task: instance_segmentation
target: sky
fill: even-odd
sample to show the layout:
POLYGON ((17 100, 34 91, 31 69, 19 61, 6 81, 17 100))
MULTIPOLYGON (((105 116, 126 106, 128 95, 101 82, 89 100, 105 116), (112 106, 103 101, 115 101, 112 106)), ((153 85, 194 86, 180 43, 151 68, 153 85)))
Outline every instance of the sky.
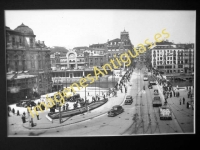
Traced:
POLYGON ((82 9, 76 10, 69 9, 67 10, 5 10, 5 25, 9 27, 13 30, 23 23, 25 25, 31 28, 36 36, 36 40, 44 41, 47 47, 60 46, 65 47, 68 49, 72 49, 75 47, 93 45, 91 44, 105 43, 109 40, 120 38, 120 33, 125 29, 129 34, 130 39, 133 45, 136 46, 141 43, 143 43, 148 38, 150 42, 154 42, 154 34, 161 33, 164 28, 170 34, 169 41, 173 41, 175 43, 195 43, 196 38, 195 34, 196 28, 196 11, 155 10, 113 10, 115 9, 109 10, 80 10, 82 9))

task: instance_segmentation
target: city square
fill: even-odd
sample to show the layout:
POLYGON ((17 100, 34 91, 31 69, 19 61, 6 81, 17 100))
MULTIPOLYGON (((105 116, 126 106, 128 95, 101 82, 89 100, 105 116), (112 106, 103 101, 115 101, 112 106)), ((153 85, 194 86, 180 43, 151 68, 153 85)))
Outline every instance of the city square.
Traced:
MULTIPOLYGON (((138 26, 139 30, 132 27, 135 22, 124 17, 124 22, 115 27, 112 32, 106 32, 105 28, 110 25, 109 24, 96 31, 98 25, 95 23, 89 27, 75 23, 73 17, 71 21, 81 31, 77 31, 75 27, 69 30, 70 26, 65 28, 65 21, 59 17, 70 18, 74 13, 74 17, 80 19, 86 17, 89 21, 93 16, 89 13, 93 12, 95 17, 103 15, 110 15, 116 20, 113 24, 118 23, 118 20, 114 17, 119 15, 125 16, 131 14, 138 16, 148 13, 144 11, 134 12, 126 11, 95 11, 90 10, 81 12, 74 10, 64 10, 60 11, 51 11, 53 18, 59 16, 57 22, 53 23, 59 26, 61 30, 56 31, 60 38, 50 36, 46 29, 50 30, 54 33, 53 25, 45 28, 42 23, 41 26, 26 19, 18 21, 12 20, 15 11, 7 11, 5 17, 6 22, 5 26, 6 44, 7 110, 7 133, 8 137, 29 137, 33 136, 50 137, 97 136, 124 136, 174 134, 195 134, 195 58, 196 53, 194 31, 193 27, 195 23, 195 11, 181 11, 179 13, 167 11, 162 12, 163 15, 175 15, 165 22, 162 16, 158 16, 164 23, 158 24, 156 29, 151 25, 153 31, 142 31, 148 25, 138 26), (184 33, 180 33, 176 28, 171 25, 173 21, 182 22, 189 24, 181 28, 189 35, 183 38, 184 33), (74 31, 80 33, 80 37, 74 35, 74 31), (69 38, 64 34, 65 30, 69 34, 69 38), (83 36, 81 32, 90 34, 83 36), (42 40, 36 40, 36 36, 40 38, 42 40), (106 35, 102 38, 103 32, 104 31, 106 35), (126 26, 127 21, 131 24, 126 26), (112 12, 117 15, 112 16, 112 12)), ((47 17, 49 12, 42 11, 36 13, 46 15, 46 21, 51 20, 47 17)), ((25 15, 24 10, 18 14, 25 15)), ((32 15, 37 12, 32 11, 29 15, 32 15)), ((102 23, 106 20, 101 18, 102 23)))

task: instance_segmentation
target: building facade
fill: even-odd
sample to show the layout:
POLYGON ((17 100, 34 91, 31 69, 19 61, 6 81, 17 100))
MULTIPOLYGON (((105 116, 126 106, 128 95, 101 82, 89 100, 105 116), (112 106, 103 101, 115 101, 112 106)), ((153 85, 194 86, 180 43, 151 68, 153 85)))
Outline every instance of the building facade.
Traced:
POLYGON ((18 100, 28 98, 32 98, 34 93, 40 94, 44 94, 51 91, 51 75, 50 54, 50 50, 46 46, 43 41, 36 41, 35 38, 36 36, 31 28, 23 24, 22 24, 12 31, 9 27, 6 27, 6 54, 7 82, 8 100, 18 100), (18 90, 14 92, 13 89, 18 89, 18 90))
POLYGON ((152 57, 152 66, 157 69, 167 74, 178 73, 193 73, 194 71, 194 44, 175 44, 171 42, 166 41, 162 41, 164 42, 157 43, 155 47, 153 48, 151 53, 152 57))

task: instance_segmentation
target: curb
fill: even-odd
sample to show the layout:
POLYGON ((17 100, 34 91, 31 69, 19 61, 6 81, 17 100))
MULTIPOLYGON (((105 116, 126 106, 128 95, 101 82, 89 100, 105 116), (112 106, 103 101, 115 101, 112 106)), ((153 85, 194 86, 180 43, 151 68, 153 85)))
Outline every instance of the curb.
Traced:
MULTIPOLYGON (((107 112, 100 114, 96 116, 94 116, 90 118, 88 118, 84 120, 77 121, 75 122, 62 125, 52 127, 48 127, 44 128, 46 127, 42 128, 31 128, 24 126, 24 123, 22 126, 27 129, 33 129, 37 130, 44 129, 49 129, 61 127, 74 124, 82 122, 93 119, 102 115, 107 114, 107 112)), ((126 94, 125 92, 124 99, 120 105, 122 105, 125 99, 126 94)))
MULTIPOLYGON (((33 129, 37 130, 44 129, 48 129, 57 128, 69 125, 71 125, 82 122, 90 120, 100 116, 103 115, 107 114, 107 112, 100 114, 96 116, 90 117, 92 118, 88 118, 84 120, 77 121, 75 122, 62 125, 52 127, 40 128, 30 128, 23 125, 25 124, 22 124, 23 127, 27 129, 33 129)), ((123 101, 118 105, 122 106, 125 100, 127 93, 125 93, 123 101)), ((49 122, 51 120, 49 117, 49 122)), ((101 104, 98 108, 97 106, 98 109, 101 105, 102 106, 101 104)), ((105 104, 104 102, 103 106, 104 104, 105 104)))

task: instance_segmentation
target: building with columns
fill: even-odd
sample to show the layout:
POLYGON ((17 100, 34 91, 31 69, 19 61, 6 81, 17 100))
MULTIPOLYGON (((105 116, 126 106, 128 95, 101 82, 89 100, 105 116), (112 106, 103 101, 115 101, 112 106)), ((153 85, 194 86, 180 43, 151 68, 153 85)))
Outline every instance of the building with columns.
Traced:
POLYGON ((38 95, 42 94, 46 94, 47 92, 51 92, 51 76, 50 53, 50 49, 45 45, 44 41, 36 41, 34 33, 32 29, 22 23, 22 24, 13 30, 8 27, 5 28, 6 32, 6 57, 7 79, 7 90, 8 94, 7 95, 8 101, 15 101, 22 100, 26 98, 33 98, 34 94, 38 95))

